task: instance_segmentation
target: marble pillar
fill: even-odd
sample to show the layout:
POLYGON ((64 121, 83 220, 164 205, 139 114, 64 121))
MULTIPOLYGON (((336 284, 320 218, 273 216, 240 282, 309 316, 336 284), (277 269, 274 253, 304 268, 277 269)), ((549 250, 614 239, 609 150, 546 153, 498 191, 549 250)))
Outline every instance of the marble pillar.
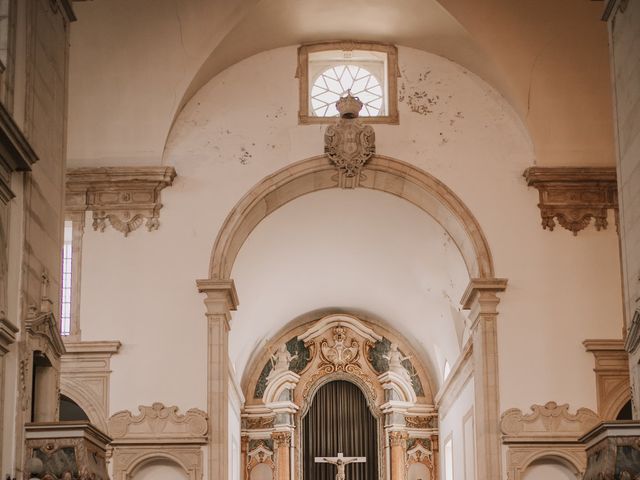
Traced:
POLYGON ((391 449, 391 480, 405 480, 406 474, 406 450, 408 435, 406 432, 400 431, 393 431, 389 433, 389 441, 391 449))
POLYGON ((291 432, 285 431, 280 431, 272 433, 272 438, 274 441, 276 456, 276 476, 277 480, 291 480, 290 459, 291 461, 290 452, 292 436, 291 432))

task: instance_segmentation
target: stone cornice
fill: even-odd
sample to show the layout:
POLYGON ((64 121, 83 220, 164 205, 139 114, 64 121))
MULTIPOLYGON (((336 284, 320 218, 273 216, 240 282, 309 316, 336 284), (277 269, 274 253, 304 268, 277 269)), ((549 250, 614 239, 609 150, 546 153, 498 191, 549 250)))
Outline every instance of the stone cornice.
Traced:
POLYGON ((73 213, 93 211, 93 230, 104 231, 108 223, 126 236, 144 223, 150 232, 159 228, 159 212, 162 207, 161 192, 164 188, 171 185, 176 175, 174 167, 99 167, 95 168, 76 168, 67 170, 66 199, 66 212, 73 213))
POLYGON ((464 309, 470 309, 477 295, 481 294, 483 292, 499 293, 505 290, 508 282, 508 280, 503 278, 474 278, 476 279, 471 279, 460 301, 464 309))
POLYGON ((122 344, 118 341, 86 341, 82 342, 65 342, 66 354, 104 354, 111 355, 117 353, 122 344))
POLYGON ((15 171, 27 171, 31 170, 31 165, 38 161, 37 155, 20 129, 4 106, 0 102, 0 202, 7 203, 15 196, 10 187, 10 183, 11 173, 15 171))
POLYGON ((223 301, 226 305, 229 311, 233 311, 237 309, 239 301, 235 285, 233 280, 220 280, 205 279, 196 281, 198 292, 207 294, 206 304, 207 300, 216 301, 223 301))
POLYGON ((536 188, 539 192, 539 206, 541 213, 543 229, 553 230, 556 225, 556 219, 562 227, 571 231, 576 235, 581 230, 587 227, 593 218, 597 230, 607 228, 607 210, 618 208, 616 171, 614 167, 530 167, 523 173, 528 185, 536 188))

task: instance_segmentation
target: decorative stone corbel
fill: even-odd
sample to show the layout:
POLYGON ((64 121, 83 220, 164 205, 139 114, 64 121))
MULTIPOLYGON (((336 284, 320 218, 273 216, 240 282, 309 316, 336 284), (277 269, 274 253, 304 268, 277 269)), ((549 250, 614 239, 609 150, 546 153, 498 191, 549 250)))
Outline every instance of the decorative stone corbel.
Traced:
POLYGON ((526 179, 528 186, 532 186, 539 190, 540 209, 543 229, 553 230, 556 224, 554 217, 561 226, 571 231, 576 235, 581 230, 587 227, 593 217, 597 231, 607 227, 607 210, 612 209, 616 210, 616 224, 618 206, 616 172, 614 167, 530 167, 522 174, 526 179))
POLYGON ((171 185, 176 175, 174 167, 100 167, 96 168, 76 168, 67 170, 66 195, 66 212, 84 212, 88 210, 93 212, 93 230, 104 231, 108 223, 126 236, 144 223, 149 231, 157 230, 159 226, 159 212, 162 207, 160 192, 166 187, 171 185))

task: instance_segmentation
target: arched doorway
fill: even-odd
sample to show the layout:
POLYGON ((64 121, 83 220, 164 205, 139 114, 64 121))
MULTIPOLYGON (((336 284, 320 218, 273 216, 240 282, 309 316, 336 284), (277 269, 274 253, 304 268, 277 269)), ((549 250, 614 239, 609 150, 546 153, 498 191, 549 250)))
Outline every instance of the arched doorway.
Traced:
POLYGON ((317 463, 313 460, 317 457, 336 457, 340 452, 346 457, 366 457, 365 463, 353 463, 346 465, 345 473, 349 479, 357 480, 378 479, 378 422, 370 410, 363 392, 354 384, 345 380, 334 380, 323 385, 316 391, 310 407, 302 421, 303 479, 334 480, 336 473, 336 466, 328 463, 317 463))

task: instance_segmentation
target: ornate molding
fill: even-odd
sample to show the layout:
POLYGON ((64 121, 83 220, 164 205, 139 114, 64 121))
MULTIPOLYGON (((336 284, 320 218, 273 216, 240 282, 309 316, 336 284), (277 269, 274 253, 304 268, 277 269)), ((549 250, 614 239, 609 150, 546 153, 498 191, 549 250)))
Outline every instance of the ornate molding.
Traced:
POLYGON ((242 428, 245 430, 250 430, 271 429, 274 425, 275 417, 271 416, 269 417, 244 417, 242 420, 242 428))
POLYGON ((178 406, 167 407, 158 401, 149 406, 139 406, 140 415, 134 415, 129 411, 120 411, 110 417, 108 422, 109 432, 113 439, 113 445, 134 444, 160 444, 164 445, 175 444, 207 444, 208 421, 206 413, 198 409, 190 409, 184 415, 178 414, 178 406))
POLYGON ((501 421, 504 444, 517 443, 558 442, 577 442, 578 438, 596 425, 601 422, 601 418, 594 412, 586 408, 579 408, 575 414, 569 414, 569 404, 559 405, 555 402, 551 401, 543 405, 533 405, 531 409, 533 413, 525 414, 520 409, 511 409, 504 412, 501 421))
POLYGON ((434 429, 438 428, 438 416, 434 414, 430 416, 405 416, 405 421, 407 428, 416 429, 434 429))
POLYGON ((268 447, 264 441, 260 441, 257 445, 247 453, 248 461, 246 469, 249 479, 251 476, 251 471, 259 464, 263 463, 270 467, 272 471, 276 468, 273 460, 274 452, 268 447))
MULTIPOLYGON (((106 448, 111 439, 87 422, 65 422, 63 423, 33 423, 25 425, 25 435, 26 459, 37 457, 43 464, 42 479, 60 478, 65 479, 92 480, 108 480, 106 461, 106 448)), ((29 459, 24 471, 29 474, 29 459)), ((30 475, 24 478, 35 477, 30 475)))
POLYGON ((403 431, 390 431, 389 434, 389 442, 392 447, 397 446, 401 447, 406 448, 407 444, 408 434, 403 431))
POLYGON ((597 231, 607 227, 607 210, 613 209, 617 211, 618 205, 616 172, 615 167, 530 167, 522 174, 526 179, 528 186, 532 186, 539 190, 540 209, 543 229, 553 230, 556 224, 555 219, 563 227, 573 232, 574 235, 588 226, 593 218, 597 231))
POLYGON ((104 231, 108 223, 126 236, 144 223, 149 231, 157 230, 159 226, 159 212, 162 207, 161 191, 172 184, 176 174, 174 167, 105 167, 68 169, 66 179, 66 208, 68 212, 76 212, 93 211, 93 230, 104 231))
POLYGON ((290 432, 286 431, 282 431, 280 432, 274 432, 271 436, 274 441, 277 448, 287 448, 291 446, 291 442, 292 436, 290 432))
POLYGON ((406 461, 407 479, 411 465, 418 463, 420 463, 426 466, 430 475, 430 479, 434 479, 437 478, 435 470, 434 453, 430 448, 431 444, 430 440, 418 438, 412 441, 413 445, 409 445, 406 454, 407 459, 406 461))

